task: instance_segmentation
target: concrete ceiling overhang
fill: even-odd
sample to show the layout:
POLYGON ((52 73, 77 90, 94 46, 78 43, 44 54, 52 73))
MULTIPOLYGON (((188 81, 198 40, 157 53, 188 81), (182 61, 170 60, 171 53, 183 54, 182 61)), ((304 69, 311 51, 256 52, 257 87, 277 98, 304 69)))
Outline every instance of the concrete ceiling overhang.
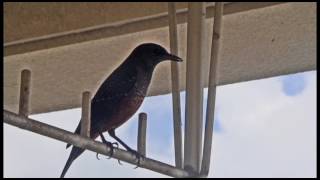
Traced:
MULTIPOLYGON (((167 21, 167 3, 16 3, 5 3, 4 10, 4 49, 5 53, 4 62, 4 108, 17 113, 19 94, 20 71, 25 68, 31 69, 32 73, 31 106, 31 114, 40 113, 79 107, 81 103, 81 93, 87 89, 94 93, 100 84, 128 55, 135 46, 143 42, 154 42, 162 45, 169 49, 169 45, 167 21), (28 16, 33 18, 28 22, 28 16)), ((221 54, 218 71, 218 84, 221 85, 316 69, 316 3, 227 3, 225 9, 221 54)), ((170 77, 170 65, 167 61, 157 66, 149 91, 149 95, 156 95, 169 93, 171 88, 170 77)), ((186 60, 186 7, 186 3, 177 3, 178 12, 179 55, 186 60)), ((213 6, 208 4, 208 15, 207 24, 209 49, 211 41, 213 6)), ((186 61, 180 64, 180 90, 185 88, 185 73, 186 61)), ((205 59, 203 66, 203 73, 207 78, 209 63, 205 59)))

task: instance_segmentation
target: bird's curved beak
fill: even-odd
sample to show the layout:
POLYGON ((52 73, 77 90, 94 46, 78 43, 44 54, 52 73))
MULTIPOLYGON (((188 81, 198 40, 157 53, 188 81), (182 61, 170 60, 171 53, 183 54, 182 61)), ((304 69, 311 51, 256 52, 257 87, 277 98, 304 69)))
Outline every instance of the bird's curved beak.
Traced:
POLYGON ((175 55, 167 53, 169 54, 165 55, 164 59, 166 60, 170 60, 180 62, 184 61, 182 59, 182 58, 179 57, 175 55))

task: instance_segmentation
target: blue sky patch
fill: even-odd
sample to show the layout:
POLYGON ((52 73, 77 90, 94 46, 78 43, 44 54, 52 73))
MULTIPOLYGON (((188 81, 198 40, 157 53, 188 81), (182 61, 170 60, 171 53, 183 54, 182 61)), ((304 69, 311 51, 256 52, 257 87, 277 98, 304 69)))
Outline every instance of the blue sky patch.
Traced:
POLYGON ((306 81, 305 74, 303 73, 296 73, 298 74, 287 75, 282 78, 281 77, 282 85, 282 89, 284 93, 288 96, 294 96, 298 95, 302 93, 306 86, 306 81))
POLYGON ((223 132, 223 130, 220 119, 219 117, 216 117, 214 121, 214 126, 213 131, 217 133, 219 133, 223 132))

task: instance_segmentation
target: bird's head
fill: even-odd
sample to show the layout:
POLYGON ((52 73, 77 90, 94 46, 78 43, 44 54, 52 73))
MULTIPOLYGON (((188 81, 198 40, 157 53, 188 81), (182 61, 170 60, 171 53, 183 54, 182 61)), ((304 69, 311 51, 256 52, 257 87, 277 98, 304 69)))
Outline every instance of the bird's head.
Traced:
POLYGON ((145 43, 136 47, 131 54, 132 57, 135 57, 136 60, 145 65, 148 67, 154 67, 159 63, 163 61, 168 60, 180 62, 183 61, 180 57, 174 55, 167 52, 166 49, 161 46, 157 44, 151 43, 145 43))

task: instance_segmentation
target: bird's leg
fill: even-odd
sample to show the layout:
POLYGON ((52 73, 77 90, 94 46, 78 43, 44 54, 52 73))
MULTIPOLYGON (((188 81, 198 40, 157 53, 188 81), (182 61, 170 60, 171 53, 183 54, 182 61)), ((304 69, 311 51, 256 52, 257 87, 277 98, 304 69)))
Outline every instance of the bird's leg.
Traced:
POLYGON ((124 146, 127 150, 128 151, 135 155, 138 161, 137 163, 137 167, 136 168, 140 165, 140 158, 144 158, 145 157, 136 151, 132 149, 127 145, 118 137, 115 134, 115 130, 113 129, 108 131, 109 135, 119 142, 122 146, 124 146))
MULTIPOLYGON (((109 159, 112 157, 114 149, 113 145, 115 144, 117 147, 118 149, 118 143, 116 142, 111 143, 111 142, 106 141, 106 140, 101 132, 99 132, 99 134, 103 143, 107 145, 107 146, 111 148, 111 150, 110 154, 109 159)), ((97 158, 99 160, 98 156, 98 152, 96 156, 97 158)), ((119 163, 121 164, 120 161, 119 163)))

